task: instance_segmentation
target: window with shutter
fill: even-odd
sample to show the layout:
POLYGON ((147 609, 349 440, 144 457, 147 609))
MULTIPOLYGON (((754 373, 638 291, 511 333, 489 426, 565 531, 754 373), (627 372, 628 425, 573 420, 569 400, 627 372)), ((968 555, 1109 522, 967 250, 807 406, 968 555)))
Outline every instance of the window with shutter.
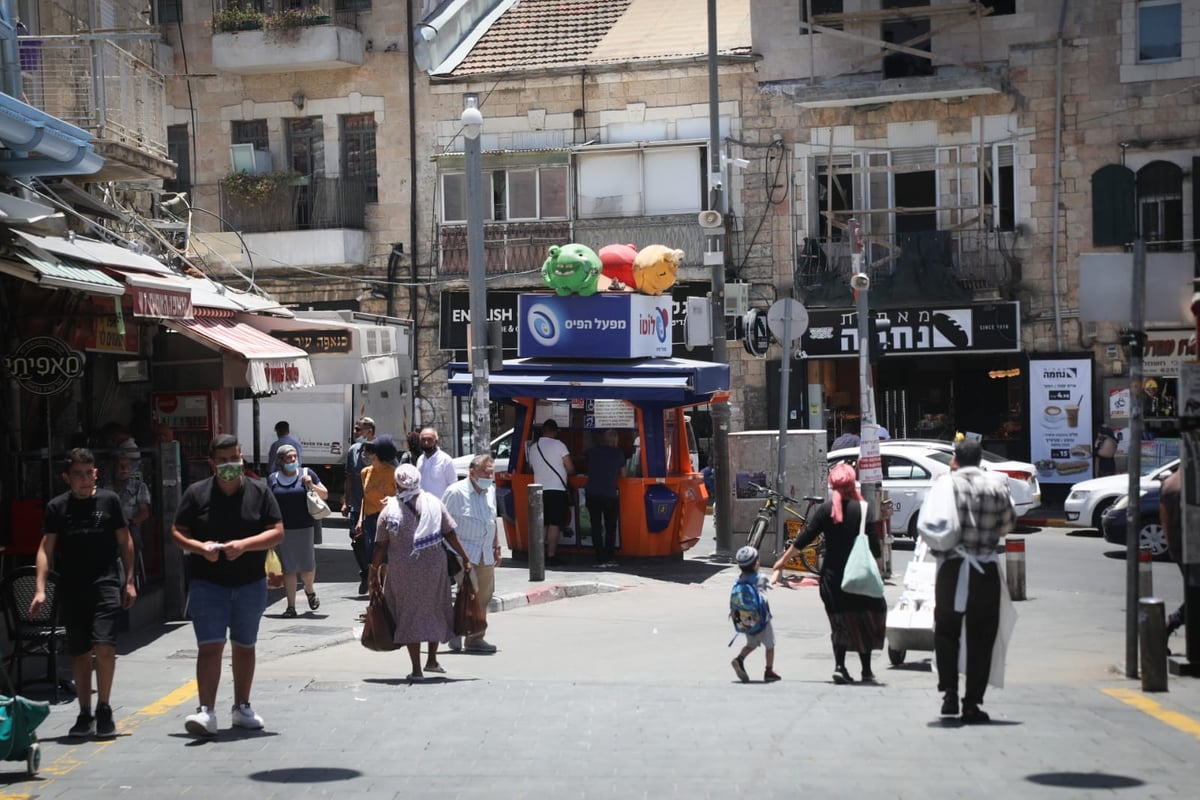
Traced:
POLYGON ((1133 171, 1121 165, 1106 165, 1092 174, 1093 232, 1093 245, 1099 247, 1124 245, 1136 239, 1135 213, 1136 181, 1133 171))

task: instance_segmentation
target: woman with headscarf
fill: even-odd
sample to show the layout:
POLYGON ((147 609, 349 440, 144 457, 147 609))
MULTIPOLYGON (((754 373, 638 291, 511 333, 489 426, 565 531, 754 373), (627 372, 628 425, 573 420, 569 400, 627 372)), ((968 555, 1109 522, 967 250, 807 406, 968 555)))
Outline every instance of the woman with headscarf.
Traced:
MULTIPOLYGON (((825 556, 819 579, 819 590, 831 628, 831 637, 835 660, 835 669, 832 679, 835 684, 854 683, 844 663, 847 651, 857 652, 861 661, 863 682, 874 682, 875 678, 871 668, 871 651, 883 649, 886 627, 886 605, 883 599, 843 592, 841 588, 844 570, 859 530, 864 507, 857 487, 855 469, 847 464, 839 464, 830 471, 828 482, 832 495, 810 515, 805 529, 773 566, 772 583, 778 583, 784 565, 823 533, 825 537, 825 556)), ((878 558, 881 552, 878 539, 867 533, 872 554, 878 558)))
POLYGON ((385 434, 372 441, 364 441, 362 449, 366 465, 360 470, 363 493, 361 511, 352 537, 363 540, 365 557, 369 563, 373 555, 377 521, 386 501, 395 491, 393 473, 396 466, 397 449, 392 438, 385 434))
POLYGON ((300 464, 297 450, 294 446, 286 444, 278 448, 273 472, 268 476, 268 485, 277 500, 282 515, 285 532, 284 541, 276 548, 282 567, 287 606, 282 616, 286 618, 296 618, 296 595, 298 579, 303 582, 310 610, 315 611, 321 606, 315 590, 315 563, 314 520, 308 511, 307 494, 311 487, 323 500, 328 498, 328 492, 314 472, 300 464))
POLYGON ((421 476, 415 466, 405 464, 394 469, 395 494, 387 500, 379 517, 369 579, 372 591, 381 585, 380 569, 386 557, 386 580, 382 580, 386 602, 395 622, 394 642, 407 646, 411 662, 410 682, 423 681, 425 672, 445 673, 437 659, 438 643, 448 642, 453 634, 453 611, 445 547, 450 547, 459 557, 465 569, 470 572, 470 561, 456 534, 454 521, 437 496, 421 490, 421 476), (428 642, 428 656, 422 669, 421 642, 428 642))

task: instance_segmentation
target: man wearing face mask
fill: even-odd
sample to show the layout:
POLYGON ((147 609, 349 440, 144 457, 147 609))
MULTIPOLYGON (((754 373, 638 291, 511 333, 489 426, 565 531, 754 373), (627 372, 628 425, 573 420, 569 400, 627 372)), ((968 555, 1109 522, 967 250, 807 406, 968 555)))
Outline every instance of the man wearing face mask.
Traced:
MULTIPOLYGON (((442 496, 442 503, 456 523, 456 533, 472 564, 469 574, 478 596, 480 608, 486 620, 487 607, 494 593, 494 572, 502 557, 496 522, 497 513, 493 483, 493 457, 483 454, 473 457, 469 467, 468 476, 450 486, 442 496)), ((463 649, 467 652, 490 654, 496 652, 496 646, 484 640, 483 632, 466 637, 465 642, 458 635, 450 639, 449 648, 455 651, 463 649)))
POLYGON ((200 706, 185 720, 187 732, 200 736, 214 736, 219 728, 215 705, 222 665, 222 656, 227 635, 232 644, 232 668, 234 685, 233 726, 248 729, 261 729, 264 721, 249 704, 255 668, 255 648, 260 621, 267 604, 265 568, 266 551, 283 541, 284 531, 279 505, 264 481, 245 477, 241 447, 233 434, 219 434, 210 444, 210 462, 215 476, 190 485, 181 498, 172 531, 172 540, 188 555, 190 571, 188 606, 198 646, 196 673, 200 706))
POLYGON ((422 486, 424 490, 440 498, 447 488, 458 480, 451 456, 440 449, 438 431, 431 427, 427 427, 420 432, 420 442, 422 453, 416 465, 420 473, 422 486))

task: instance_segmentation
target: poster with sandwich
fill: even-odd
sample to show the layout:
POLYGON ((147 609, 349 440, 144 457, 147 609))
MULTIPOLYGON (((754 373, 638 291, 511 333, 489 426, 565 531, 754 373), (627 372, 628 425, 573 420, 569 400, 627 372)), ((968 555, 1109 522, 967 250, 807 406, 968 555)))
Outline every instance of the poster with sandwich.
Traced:
POLYGON ((1044 358, 1030 357, 1029 399, 1031 460, 1037 466, 1039 482, 1070 484, 1094 477, 1093 445, 1092 382, 1093 363, 1091 357, 1066 358, 1060 357, 1044 358))

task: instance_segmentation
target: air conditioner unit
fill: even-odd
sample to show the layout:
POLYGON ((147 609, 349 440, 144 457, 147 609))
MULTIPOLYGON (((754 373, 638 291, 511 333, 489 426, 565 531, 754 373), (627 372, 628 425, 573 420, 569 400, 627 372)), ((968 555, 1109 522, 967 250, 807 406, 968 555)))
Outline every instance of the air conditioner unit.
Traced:
POLYGON ((271 152, 264 150, 258 150, 251 144, 235 144, 230 146, 231 172, 243 171, 253 175, 269 174, 272 170, 271 152))
POLYGON ((748 300, 749 283, 727 283, 725 287, 725 316, 743 317, 749 309, 748 300))

